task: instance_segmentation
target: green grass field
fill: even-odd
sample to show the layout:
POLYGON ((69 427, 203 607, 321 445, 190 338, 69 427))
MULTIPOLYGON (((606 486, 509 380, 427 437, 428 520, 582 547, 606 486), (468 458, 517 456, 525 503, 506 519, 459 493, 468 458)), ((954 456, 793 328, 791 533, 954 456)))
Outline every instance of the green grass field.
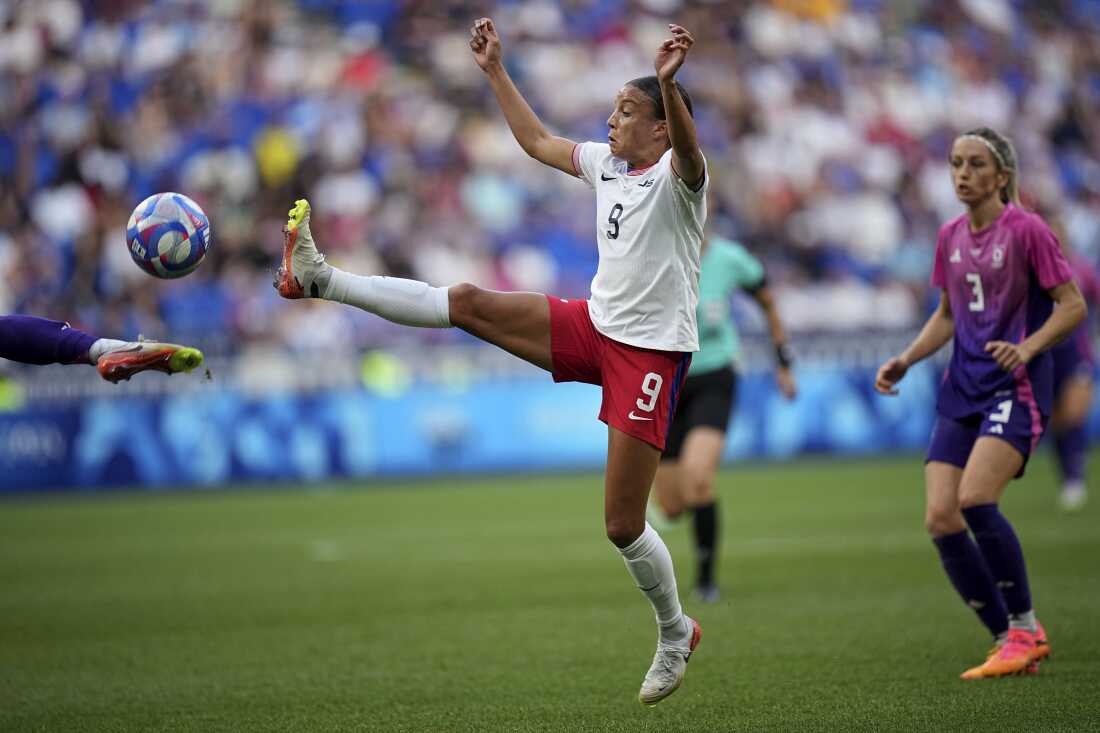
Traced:
MULTIPOLYGON (((1053 657, 1035 677, 963 683, 957 674, 982 658, 989 641, 975 618, 955 596, 922 529, 921 461, 912 459, 866 462, 811 462, 732 469, 720 476, 725 535, 720 571, 725 599, 715 606, 686 605, 704 626, 704 637, 681 690, 655 709, 639 705, 636 692, 654 650, 653 615, 602 532, 601 484, 598 475, 520 477, 299 491, 114 495, 0 502, 0 729, 18 731, 528 731, 1075 730, 1100 728, 1100 514, 1095 503, 1071 518, 1056 512, 1050 465, 1037 458, 1028 477, 1011 488, 1005 505, 1025 544, 1040 614, 1051 635, 1053 657)), ((691 574, 687 527, 666 532, 686 596, 691 574)))

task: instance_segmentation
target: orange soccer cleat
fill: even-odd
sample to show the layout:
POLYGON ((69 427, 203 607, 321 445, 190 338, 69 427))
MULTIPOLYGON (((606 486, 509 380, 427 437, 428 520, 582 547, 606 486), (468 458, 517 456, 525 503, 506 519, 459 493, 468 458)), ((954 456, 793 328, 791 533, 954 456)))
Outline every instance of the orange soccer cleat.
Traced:
POLYGON ((116 383, 122 380, 128 380, 136 373, 149 370, 154 370, 170 374, 181 372, 188 372, 201 365, 204 359, 202 352, 194 348, 167 343, 139 341, 128 345, 124 348, 109 352, 100 357, 96 364, 98 372, 105 380, 116 383))
POLYGON ((1044 628, 1040 622, 1036 621, 1036 625, 1037 629, 1034 635, 1035 641, 1035 649, 1032 656, 1033 662, 1039 662, 1048 658, 1051 653, 1051 648, 1044 628))
POLYGON ((985 662, 962 673, 961 679, 968 680, 990 678, 1022 674, 1037 671, 1037 667, 1032 670, 1032 666, 1036 659, 1036 634, 1024 629, 1010 629, 1004 642, 995 646, 990 652, 985 662))
POLYGON ((284 232, 284 249, 282 262, 275 275, 273 284, 281 296, 288 299, 298 299, 308 297, 320 297, 323 289, 317 279, 328 267, 322 254, 318 251, 310 230, 310 203, 304 199, 299 199, 288 213, 288 220, 284 232))
POLYGON ((1051 651, 1048 639, 1044 627, 1036 620, 1036 631, 1033 636, 1035 640, 1035 648, 1032 654, 1032 661, 1024 672, 1028 674, 1035 674, 1039 672, 1039 666, 1040 662, 1050 657, 1051 651))

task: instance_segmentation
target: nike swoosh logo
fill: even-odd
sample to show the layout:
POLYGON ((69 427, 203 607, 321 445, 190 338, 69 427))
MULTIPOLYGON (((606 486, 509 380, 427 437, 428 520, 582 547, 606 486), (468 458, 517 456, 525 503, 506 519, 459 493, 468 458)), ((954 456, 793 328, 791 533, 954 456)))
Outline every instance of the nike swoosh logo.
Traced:
POLYGON ((632 410, 628 416, 630 420, 643 421, 651 421, 654 419, 651 417, 644 417, 636 416, 632 410))
POLYGON ((601 175, 601 180, 604 181, 609 181, 616 180, 616 177, 607 177, 602 174, 601 175))

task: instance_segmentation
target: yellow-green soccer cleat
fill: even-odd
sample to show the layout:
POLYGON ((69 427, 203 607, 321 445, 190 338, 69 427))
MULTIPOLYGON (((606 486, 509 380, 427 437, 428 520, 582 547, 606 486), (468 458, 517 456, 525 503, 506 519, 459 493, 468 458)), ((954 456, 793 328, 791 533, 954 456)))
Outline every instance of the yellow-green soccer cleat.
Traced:
POLYGON ((284 231, 284 249, 282 262, 276 273, 273 284, 283 298, 296 299, 307 297, 321 297, 321 292, 315 280, 324 267, 324 256, 320 254, 313 240, 309 226, 311 209, 307 199, 299 199, 288 213, 288 221, 284 231))
POLYGON ((104 354, 97 362, 97 370, 105 380, 116 383, 122 380, 128 380, 135 374, 143 371, 154 370, 170 374, 191 371, 203 363, 204 357, 200 350, 190 347, 167 343, 140 341, 130 344, 125 348, 104 354))

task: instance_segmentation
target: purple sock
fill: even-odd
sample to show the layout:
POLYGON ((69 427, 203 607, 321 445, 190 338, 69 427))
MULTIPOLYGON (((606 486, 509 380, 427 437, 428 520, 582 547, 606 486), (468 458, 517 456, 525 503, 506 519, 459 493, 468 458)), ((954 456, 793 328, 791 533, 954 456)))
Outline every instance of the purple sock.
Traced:
POLYGON ((998 587, 1001 591, 1010 614, 1017 615, 1033 610, 1023 552, 1013 527, 1001 513, 996 503, 963 508, 962 512, 993 575, 998 587))
POLYGON ((1009 625, 1008 612, 1003 595, 997 588, 992 574, 979 548, 966 530, 953 534, 932 538, 938 550, 943 566, 951 582, 966 604, 976 612, 982 622, 995 637, 1007 631, 1009 625))
POLYGON ((40 365, 55 363, 69 364, 88 363, 88 351, 98 338, 72 328, 62 322, 29 316, 0 316, 0 357, 19 362, 40 365))
POLYGON ((1055 443, 1059 466, 1062 474, 1063 482, 1072 481, 1083 481, 1085 473, 1085 465, 1087 445, 1086 433, 1083 426, 1075 426, 1055 434, 1055 443))

